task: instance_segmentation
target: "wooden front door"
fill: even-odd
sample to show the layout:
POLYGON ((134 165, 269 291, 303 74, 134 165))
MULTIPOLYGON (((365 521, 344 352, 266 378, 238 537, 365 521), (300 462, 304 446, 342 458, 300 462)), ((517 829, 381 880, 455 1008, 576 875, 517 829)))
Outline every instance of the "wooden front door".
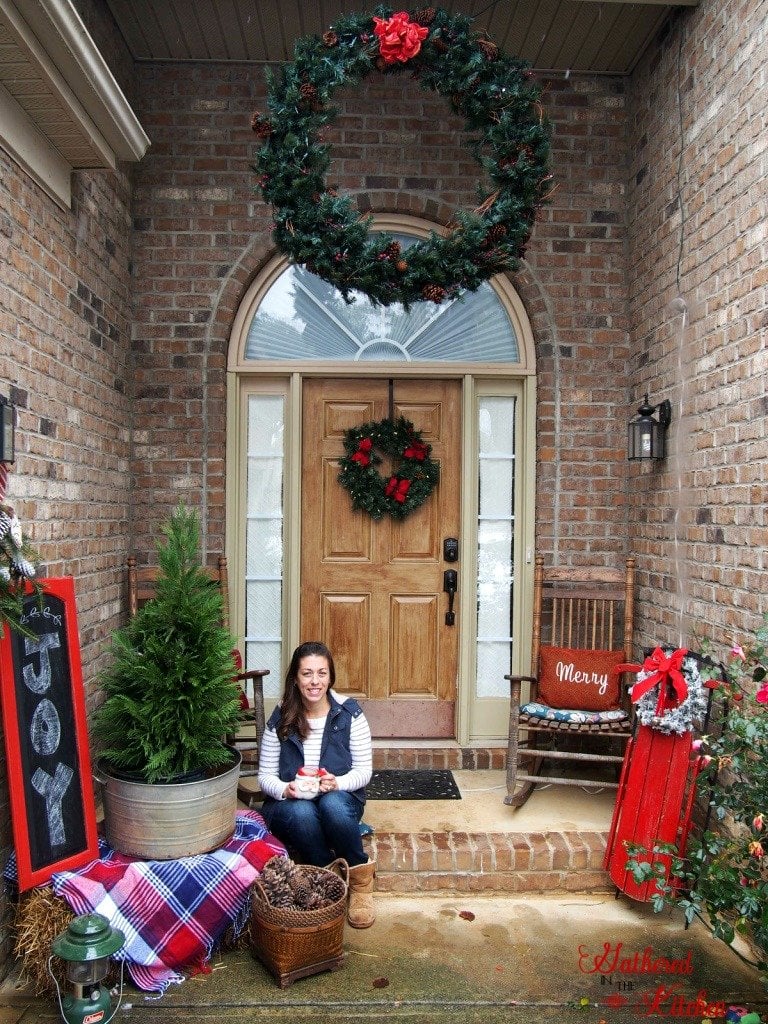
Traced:
POLYGON ((390 389, 388 379, 314 379, 305 381, 303 394, 302 491, 301 640, 320 639, 332 649, 337 671, 337 688, 362 700, 375 737, 454 737, 460 607, 455 604, 456 624, 447 626, 448 595, 444 591, 444 571, 461 565, 444 561, 443 539, 459 537, 460 466, 461 462, 460 382, 456 381, 393 380, 393 414, 412 420, 440 465, 440 482, 424 505, 402 521, 372 519, 365 513, 352 509, 350 496, 337 480, 345 430, 389 416, 390 389))

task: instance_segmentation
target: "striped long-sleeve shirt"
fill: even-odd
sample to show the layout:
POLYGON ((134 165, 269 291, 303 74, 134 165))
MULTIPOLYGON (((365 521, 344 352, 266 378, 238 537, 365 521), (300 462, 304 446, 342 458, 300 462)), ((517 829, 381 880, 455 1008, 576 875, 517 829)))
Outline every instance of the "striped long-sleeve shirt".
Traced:
MULTIPOLYGON (((336 777, 339 790, 354 791, 363 787, 369 782, 372 774, 372 750, 370 729, 364 715, 360 714, 352 720, 350 734, 350 750, 352 758, 352 767, 346 774, 336 777)), ((275 799, 283 799, 286 786, 292 779, 282 780, 279 775, 280 742, 275 729, 266 728, 262 738, 259 767, 259 784, 264 794, 275 799)), ((303 742, 305 767, 319 767, 320 752, 326 717, 308 720, 310 734, 303 742)), ((333 691, 333 696, 340 704, 344 701, 345 697, 333 691)))

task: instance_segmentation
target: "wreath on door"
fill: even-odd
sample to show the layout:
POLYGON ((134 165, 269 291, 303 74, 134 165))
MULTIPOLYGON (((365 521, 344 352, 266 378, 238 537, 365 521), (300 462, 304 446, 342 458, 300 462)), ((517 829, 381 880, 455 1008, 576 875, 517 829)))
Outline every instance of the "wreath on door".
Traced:
POLYGON ((416 301, 442 302, 464 291, 473 291, 496 273, 514 271, 522 258, 539 206, 547 200, 552 176, 548 169, 550 134, 540 102, 541 90, 525 62, 505 55, 487 36, 471 30, 472 18, 429 7, 410 14, 381 5, 371 14, 343 15, 322 37, 308 37, 295 42, 293 63, 284 64, 280 75, 268 74, 268 113, 254 112, 250 126, 263 143, 254 168, 261 194, 274 208, 274 241, 283 254, 336 287, 349 302, 354 290, 365 293, 375 306, 402 302, 406 309, 416 301), (464 119, 473 156, 490 179, 490 186, 478 186, 478 207, 472 211, 458 211, 452 231, 445 236, 435 233, 405 249, 390 233, 371 234, 372 217, 362 217, 349 196, 342 196, 324 180, 331 158, 321 133, 337 116, 329 101, 336 88, 353 87, 377 70, 390 74, 407 71, 425 88, 448 98, 453 111, 464 119))
POLYGON ((340 470, 338 480, 351 495, 353 508, 366 512, 376 521, 387 515, 399 520, 404 519, 428 499, 439 480, 439 465, 431 457, 431 446, 424 442, 421 434, 408 419, 400 417, 396 419, 389 418, 352 428, 345 432, 343 442, 345 453, 339 460, 340 470), (391 460, 392 467, 389 475, 382 475, 379 471, 384 455, 391 460))

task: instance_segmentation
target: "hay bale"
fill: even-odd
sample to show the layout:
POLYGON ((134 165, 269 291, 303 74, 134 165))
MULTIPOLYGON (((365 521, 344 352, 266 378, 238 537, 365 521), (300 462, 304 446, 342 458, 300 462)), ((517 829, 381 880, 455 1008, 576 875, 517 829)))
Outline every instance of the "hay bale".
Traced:
MULTIPOLYGON (((51 887, 46 886, 32 889, 21 894, 17 905, 14 924, 14 952, 20 964, 23 982, 33 987, 36 995, 55 993, 55 987, 48 968, 48 961, 51 955, 51 945, 55 938, 68 927, 75 915, 64 900, 55 895, 51 887)), ((55 956, 51 965, 60 986, 66 984, 65 965, 55 956)))

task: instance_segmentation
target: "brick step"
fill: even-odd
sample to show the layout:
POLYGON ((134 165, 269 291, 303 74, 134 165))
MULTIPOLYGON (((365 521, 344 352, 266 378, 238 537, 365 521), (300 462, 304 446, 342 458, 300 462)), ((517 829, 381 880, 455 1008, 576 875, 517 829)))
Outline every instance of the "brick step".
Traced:
POLYGON ((373 756, 373 765, 375 769, 432 769, 469 770, 488 769, 503 770, 506 766, 506 746, 482 747, 462 747, 457 744, 430 745, 405 743, 396 740, 388 741, 374 741, 373 756))
MULTIPOLYGON (((393 831, 379 828, 364 841, 370 857, 377 862, 377 891, 396 893, 439 893, 612 892, 614 888, 602 866, 611 811, 606 810, 605 827, 580 830, 557 827, 557 805, 547 820, 553 822, 553 830, 512 831, 514 818, 510 812, 510 831, 498 831, 499 819, 495 814, 492 827, 484 830, 480 813, 472 830, 450 829, 452 809, 449 801, 442 816, 450 824, 441 830, 393 831)), ((461 747, 457 744, 378 740, 374 744, 373 757, 374 769, 446 769, 456 771, 490 770, 503 773, 506 760, 506 746, 461 747)), ((563 816, 574 820, 570 792, 563 807, 563 816)), ((503 775, 499 776, 499 793, 493 797, 502 805, 503 775)), ((366 819, 377 818, 370 804, 366 819)))
MULTIPOLYGON (((552 831, 498 831, 498 820, 494 821, 496 829, 483 830, 479 819, 475 830, 407 831, 378 831, 366 841, 369 854, 377 863, 377 891, 399 893, 423 892, 436 893, 506 892, 611 892, 614 888, 602 867, 608 831, 559 828, 555 817, 552 831)), ((455 743, 386 741, 374 742, 373 768, 474 770, 485 769, 503 772, 506 765, 506 746, 462 747, 455 743)), ((606 830, 611 817, 607 813, 606 830)), ((451 810, 446 808, 449 822, 451 810)))
POLYGON ((423 892, 581 892, 610 891, 612 887, 608 875, 602 868, 607 838, 604 832, 556 831, 541 833, 473 833, 449 832, 378 832, 366 839, 366 849, 377 864, 377 891, 398 893, 423 892))

